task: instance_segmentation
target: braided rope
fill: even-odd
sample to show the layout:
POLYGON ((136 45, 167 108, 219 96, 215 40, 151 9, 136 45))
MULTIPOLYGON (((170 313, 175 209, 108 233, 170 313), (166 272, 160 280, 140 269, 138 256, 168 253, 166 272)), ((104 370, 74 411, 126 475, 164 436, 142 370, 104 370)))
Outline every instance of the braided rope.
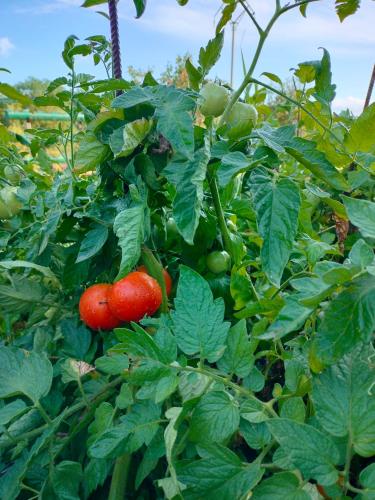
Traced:
MULTIPOLYGON (((112 52, 113 74, 114 78, 118 79, 122 78, 121 60, 120 47, 119 32, 118 25, 117 4, 117 0, 108 0, 111 35, 112 52)), ((122 92, 117 90, 116 95, 120 95, 122 92)))

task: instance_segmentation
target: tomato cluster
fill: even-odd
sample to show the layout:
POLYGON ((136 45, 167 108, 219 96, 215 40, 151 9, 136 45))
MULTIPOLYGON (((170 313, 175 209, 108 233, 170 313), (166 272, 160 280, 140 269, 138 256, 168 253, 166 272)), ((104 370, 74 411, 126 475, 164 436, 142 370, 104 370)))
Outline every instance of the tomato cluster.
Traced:
MULTIPOLYGON (((80 298, 79 307, 80 316, 82 320, 86 325, 95 330, 110 330, 119 326, 122 322, 139 321, 146 315, 152 316, 159 308, 162 302, 162 292, 158 283, 155 279, 148 275, 145 266, 141 266, 138 270, 129 274, 124 278, 113 284, 97 284, 87 288, 80 298)), ((172 287, 172 281, 168 272, 164 268, 163 273, 166 287, 167 295, 169 295, 172 287)))

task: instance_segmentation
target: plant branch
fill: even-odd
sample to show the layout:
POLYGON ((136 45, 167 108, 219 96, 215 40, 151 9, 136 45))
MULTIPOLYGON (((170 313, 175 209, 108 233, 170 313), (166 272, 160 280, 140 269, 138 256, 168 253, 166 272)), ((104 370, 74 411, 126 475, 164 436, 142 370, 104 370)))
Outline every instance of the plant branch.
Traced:
POLYGON ((124 454, 116 459, 112 477, 108 500, 124 500, 126 497, 126 490, 128 479, 128 475, 131 462, 131 454, 124 454))
POLYGON ((315 2, 322 1, 320 0, 302 0, 299 2, 294 4, 286 5, 280 9, 280 12, 281 14, 286 12, 295 8, 298 8, 304 5, 309 4, 315 2))
MULTIPOLYGON (((8 440, 0 443, 0 449, 4 449, 9 447, 21 441, 30 439, 39 435, 47 428, 49 424, 44 424, 37 428, 27 432, 12 437, 8 440)), ((89 400, 92 405, 102 398, 108 396, 109 391, 118 385, 124 380, 122 376, 118 377, 107 384, 95 395, 91 398, 89 400)), ((65 418, 67 418, 73 415, 86 407, 86 402, 81 401, 76 404, 66 409, 65 418)))
POLYGON ((232 244, 229 232, 227 227, 223 210, 220 199, 220 195, 219 192, 215 173, 212 171, 208 173, 208 180, 215 210, 220 230, 223 240, 223 245, 225 250, 226 250, 233 261, 232 248, 232 244))
POLYGON ((251 11, 247 5, 246 6, 245 0, 239 0, 240 3, 243 8, 250 18, 254 24, 260 35, 264 34, 263 33, 263 30, 257 21, 254 14, 251 11))
POLYGON ((215 374, 208 370, 188 366, 184 367, 178 366, 169 366, 172 368, 182 371, 192 372, 201 374, 211 378, 242 394, 248 398, 262 405, 265 410, 273 417, 278 417, 277 413, 266 403, 259 400, 254 394, 243 387, 232 382, 224 377, 215 374))
POLYGON ((298 101, 288 96, 282 92, 267 84, 254 78, 251 78, 250 81, 266 88, 272 92, 282 97, 291 102, 300 108, 311 118, 329 134, 341 145, 340 139, 327 127, 314 115, 304 106, 298 101))

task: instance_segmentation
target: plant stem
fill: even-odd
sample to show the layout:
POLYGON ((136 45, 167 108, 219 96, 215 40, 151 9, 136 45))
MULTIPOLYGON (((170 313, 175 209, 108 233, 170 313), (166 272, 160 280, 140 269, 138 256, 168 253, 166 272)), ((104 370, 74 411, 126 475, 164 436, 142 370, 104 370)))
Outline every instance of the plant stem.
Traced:
POLYGON ((116 460, 113 472, 108 500, 124 500, 126 497, 126 491, 128 476, 131 460, 131 454, 124 454, 116 459, 116 460))
MULTIPOLYGON (((13 437, 7 441, 3 441, 0 445, 0 449, 4 449, 9 447, 13 445, 17 442, 30 439, 39 435, 49 426, 46 424, 30 431, 18 435, 13 437)), ((124 378, 120 376, 110 382, 103 387, 96 395, 89 399, 91 405, 96 404, 101 401, 101 398, 106 398, 110 390, 111 390, 118 385, 123 382, 124 378)), ((65 415, 65 419, 73 415, 77 412, 85 408, 86 404, 82 401, 72 406, 66 410, 65 415)), ((48 419, 50 417, 45 413, 48 419)), ((40 406, 36 408, 40 410, 40 406)))
POLYGON ((351 461, 352 457, 352 444, 351 431, 349 430, 346 450, 346 454, 345 465, 343 473, 345 484, 349 483, 349 478, 351 461))
POLYGON ((39 401, 35 404, 36 409, 37 408, 41 415, 48 425, 51 425, 52 423, 52 422, 51 418, 50 418, 45 410, 39 401))
POLYGON ((233 260, 232 242, 231 241, 229 232, 227 227, 223 210, 220 199, 220 196, 217 183, 216 176, 213 172, 208 172, 208 180, 215 210, 220 230, 222 236, 224 249, 226 250, 233 260))
POLYGON ((88 408, 90 408, 90 403, 84 390, 80 376, 77 380, 79 390, 82 396, 83 400, 88 408))
POLYGON ((71 167, 71 171, 73 171, 74 167, 74 147, 73 143, 74 133, 73 129, 74 123, 74 111, 73 106, 74 94, 75 74, 74 69, 72 69, 71 86, 70 108, 70 139, 71 157, 70 161, 71 167))
POLYGON ((282 97, 291 102, 301 109, 320 126, 324 129, 324 131, 331 135, 337 142, 341 144, 343 142, 327 127, 312 113, 304 106, 298 101, 288 96, 282 92, 269 85, 251 77, 250 81, 261 86, 282 97))
POLYGON ((274 417, 278 417, 277 413, 268 405, 260 400, 249 391, 243 387, 234 383, 219 375, 217 375, 208 370, 197 368, 192 367, 170 366, 172 368, 182 371, 186 371, 190 372, 199 373, 206 376, 211 378, 233 389, 233 390, 242 394, 248 398, 253 400, 262 405, 266 411, 274 417))
MULTIPOLYGON (((233 106, 238 100, 243 92, 251 81, 252 76, 260 56, 264 44, 274 24, 281 15, 289 10, 296 8, 309 3, 315 2, 321 0, 303 0, 294 4, 287 5, 281 8, 279 0, 277 0, 275 11, 266 28, 262 30, 256 21, 254 16, 249 14, 249 10, 245 9, 248 14, 255 25, 259 33, 259 38, 252 62, 248 71, 239 87, 232 95, 219 122, 218 127, 221 127, 226 121, 233 106)), ((244 1, 240 3, 244 8, 244 1)))
POLYGON ((168 299, 165 282, 163 274, 163 267, 161 264, 156 258, 151 250, 144 245, 141 252, 142 259, 150 275, 156 279, 161 289, 162 293, 162 303, 160 309, 162 313, 167 313, 169 309, 168 306, 168 299))

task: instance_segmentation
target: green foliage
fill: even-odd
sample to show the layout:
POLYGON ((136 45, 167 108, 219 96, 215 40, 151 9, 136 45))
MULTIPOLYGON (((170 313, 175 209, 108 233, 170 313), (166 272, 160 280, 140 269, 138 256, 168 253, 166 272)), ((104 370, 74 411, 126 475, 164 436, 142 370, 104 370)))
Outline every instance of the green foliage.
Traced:
MULTIPOLYGON (((34 106, 55 105, 70 116, 66 127, 28 129, 24 137, 0 127, 0 189, 10 184, 20 210, 1 221, 0 236, 0 498, 134 498, 321 499, 321 485, 331 498, 373 498, 375 489, 373 458, 375 454, 374 360, 373 335, 375 325, 374 206, 374 104, 357 117, 330 112, 335 93, 329 54, 325 49, 320 60, 301 63, 295 72, 296 88, 288 94, 283 87, 274 101, 258 83, 245 89, 245 101, 257 108, 259 123, 246 137, 228 139, 218 117, 202 117, 199 111, 199 91, 221 55, 225 26, 231 21, 239 2, 225 0, 215 36, 199 53, 197 67, 187 58, 185 67, 191 88, 159 84, 149 72, 139 85, 111 78, 110 43, 99 34, 80 42, 74 35, 66 40, 62 56, 69 73, 50 82, 33 101, 34 106), (113 332, 90 331, 79 319, 78 304, 82 292, 93 283, 112 283, 152 258, 157 268, 167 267, 174 284, 162 310, 138 323, 123 324, 113 332), (77 71, 78 57, 92 57, 95 65, 103 63, 109 79, 103 81, 77 71), (50 147, 64 155, 65 168, 57 172, 50 158, 50 147), (218 269, 206 264, 208 255, 226 255, 226 263, 218 269)), ((360 2, 338 1, 335 6, 341 20, 357 11, 360 2)), ((26 105, 30 98, 12 87, 1 83, 0 92, 26 105)), ((274 21, 283 13, 298 7, 305 16, 308 2, 292 2, 276 8, 274 21)), ((146 1, 134 2, 138 18, 144 13, 146 1)), ((267 71, 264 75, 280 86, 279 76, 267 71)), ((101 5, 103 0, 86 0, 84 7, 101 5)), ((237 94, 231 94, 225 114, 229 114, 237 94)), ((262 45, 266 32, 258 25, 262 45)))

